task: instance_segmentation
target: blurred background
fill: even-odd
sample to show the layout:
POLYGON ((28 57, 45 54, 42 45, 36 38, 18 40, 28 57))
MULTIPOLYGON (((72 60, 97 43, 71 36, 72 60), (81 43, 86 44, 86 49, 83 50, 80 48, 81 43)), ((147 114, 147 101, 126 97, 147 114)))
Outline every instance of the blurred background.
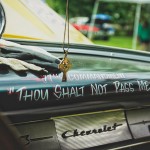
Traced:
MULTIPOLYGON (((147 42, 149 45, 150 37, 150 0, 145 0, 147 1, 141 0, 132 0, 124 2, 120 2, 123 1, 124 0, 120 0, 118 3, 117 0, 110 0, 106 1, 100 0, 69 0, 70 4, 69 13, 69 19, 71 24, 78 30, 86 36, 91 39, 93 43, 102 45, 133 49, 137 49, 150 51, 150 49, 143 46, 138 34, 139 34, 139 26, 145 23, 145 19, 148 23, 148 28, 146 31, 148 37, 149 35, 149 38, 147 42), (136 37, 136 42, 135 40, 136 37)), ((65 18, 65 14, 66 0, 42 0, 47 4, 64 18, 65 18)))

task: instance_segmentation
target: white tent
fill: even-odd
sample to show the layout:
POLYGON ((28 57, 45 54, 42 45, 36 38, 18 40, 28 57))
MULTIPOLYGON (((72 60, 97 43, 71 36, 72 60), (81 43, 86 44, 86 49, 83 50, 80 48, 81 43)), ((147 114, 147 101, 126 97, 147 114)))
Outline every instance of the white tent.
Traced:
MULTIPOLYGON (((62 43, 64 34, 64 30, 65 20, 51 8, 40 0, 0 0, 4 8, 6 17, 6 27, 3 36, 3 38, 14 38, 18 39, 35 40, 40 40, 52 42, 58 42, 62 43)), ((70 42, 73 43, 88 44, 92 44, 92 42, 78 31, 72 26, 70 25, 69 29, 70 35, 70 42)))
MULTIPOLYGON (((136 49, 137 38, 138 32, 138 27, 140 19, 141 9, 141 5, 144 4, 150 4, 150 0, 96 0, 94 7, 92 17, 95 13, 96 15, 98 10, 99 4, 101 1, 106 2, 118 2, 131 3, 135 3, 137 5, 136 10, 135 16, 134 27, 133 37, 132 48, 135 49, 136 49)), ((95 20, 93 17, 91 20, 91 26, 94 26, 95 22, 95 20)), ((90 38, 92 37, 92 33, 90 31, 88 37, 90 38)))

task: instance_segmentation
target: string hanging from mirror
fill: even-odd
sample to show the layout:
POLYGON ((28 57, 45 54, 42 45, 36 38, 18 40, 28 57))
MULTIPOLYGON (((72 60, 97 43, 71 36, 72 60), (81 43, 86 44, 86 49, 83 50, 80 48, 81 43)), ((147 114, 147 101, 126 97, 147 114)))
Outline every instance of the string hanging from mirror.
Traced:
POLYGON ((63 49, 65 54, 68 53, 69 47, 69 0, 66 0, 66 13, 65 26, 64 32, 63 45, 63 49), (65 46, 66 32, 66 27, 68 30, 68 35, 67 33, 68 39, 67 37, 68 43, 67 42, 67 47, 65 50, 65 46))
POLYGON ((60 64, 59 63, 59 68, 63 73, 62 82, 66 82, 67 80, 67 73, 71 67, 72 66, 70 61, 67 56, 68 55, 69 47, 69 0, 66 0, 66 14, 65 25, 64 34, 63 45, 64 57, 60 64), (68 28, 67 34, 68 38, 67 36, 67 43, 68 41, 67 45, 67 48, 65 48, 66 31, 68 28))

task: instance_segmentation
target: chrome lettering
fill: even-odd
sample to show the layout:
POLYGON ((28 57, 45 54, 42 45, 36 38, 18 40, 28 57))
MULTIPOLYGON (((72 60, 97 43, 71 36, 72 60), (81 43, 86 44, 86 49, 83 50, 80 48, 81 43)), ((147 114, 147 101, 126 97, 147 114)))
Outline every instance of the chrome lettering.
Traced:
POLYGON ((74 131, 68 130, 63 133, 62 134, 62 138, 67 139, 65 138, 73 137, 82 136, 86 136, 92 134, 99 134, 105 132, 109 132, 117 129, 117 127, 121 126, 124 124, 119 124, 115 123, 111 126, 106 125, 102 125, 104 126, 98 129, 94 129, 86 131, 86 130, 79 131, 78 129, 72 130, 74 131))

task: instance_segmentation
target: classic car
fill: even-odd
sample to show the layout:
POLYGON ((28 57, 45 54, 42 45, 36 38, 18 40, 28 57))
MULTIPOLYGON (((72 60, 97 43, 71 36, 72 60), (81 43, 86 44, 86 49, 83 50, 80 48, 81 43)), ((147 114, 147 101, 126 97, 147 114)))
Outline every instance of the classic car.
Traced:
POLYGON ((92 39, 100 39, 107 40, 112 36, 115 34, 115 30, 111 23, 112 21, 112 17, 110 15, 104 14, 97 14, 92 16, 95 20, 94 26, 92 28, 91 23, 91 17, 75 17, 70 19, 70 21, 74 27, 86 36, 88 37, 89 32, 92 32, 92 39))
MULTIPOLYGON (((71 62, 71 69, 67 73, 61 69, 60 64, 64 63, 65 58, 62 43, 50 42, 41 40, 9 38, 3 37, 0 41, 0 110, 0 150, 70 150, 77 149, 92 150, 121 149, 146 150, 150 149, 150 58, 150 53, 118 48, 100 46, 92 44, 75 44, 71 43, 69 47, 68 58, 71 62)), ((7 17, 5 20, 5 12, 1 4, 1 35, 5 34, 4 29, 7 22, 7 17)), ((70 68, 67 63, 64 68, 70 68)))

